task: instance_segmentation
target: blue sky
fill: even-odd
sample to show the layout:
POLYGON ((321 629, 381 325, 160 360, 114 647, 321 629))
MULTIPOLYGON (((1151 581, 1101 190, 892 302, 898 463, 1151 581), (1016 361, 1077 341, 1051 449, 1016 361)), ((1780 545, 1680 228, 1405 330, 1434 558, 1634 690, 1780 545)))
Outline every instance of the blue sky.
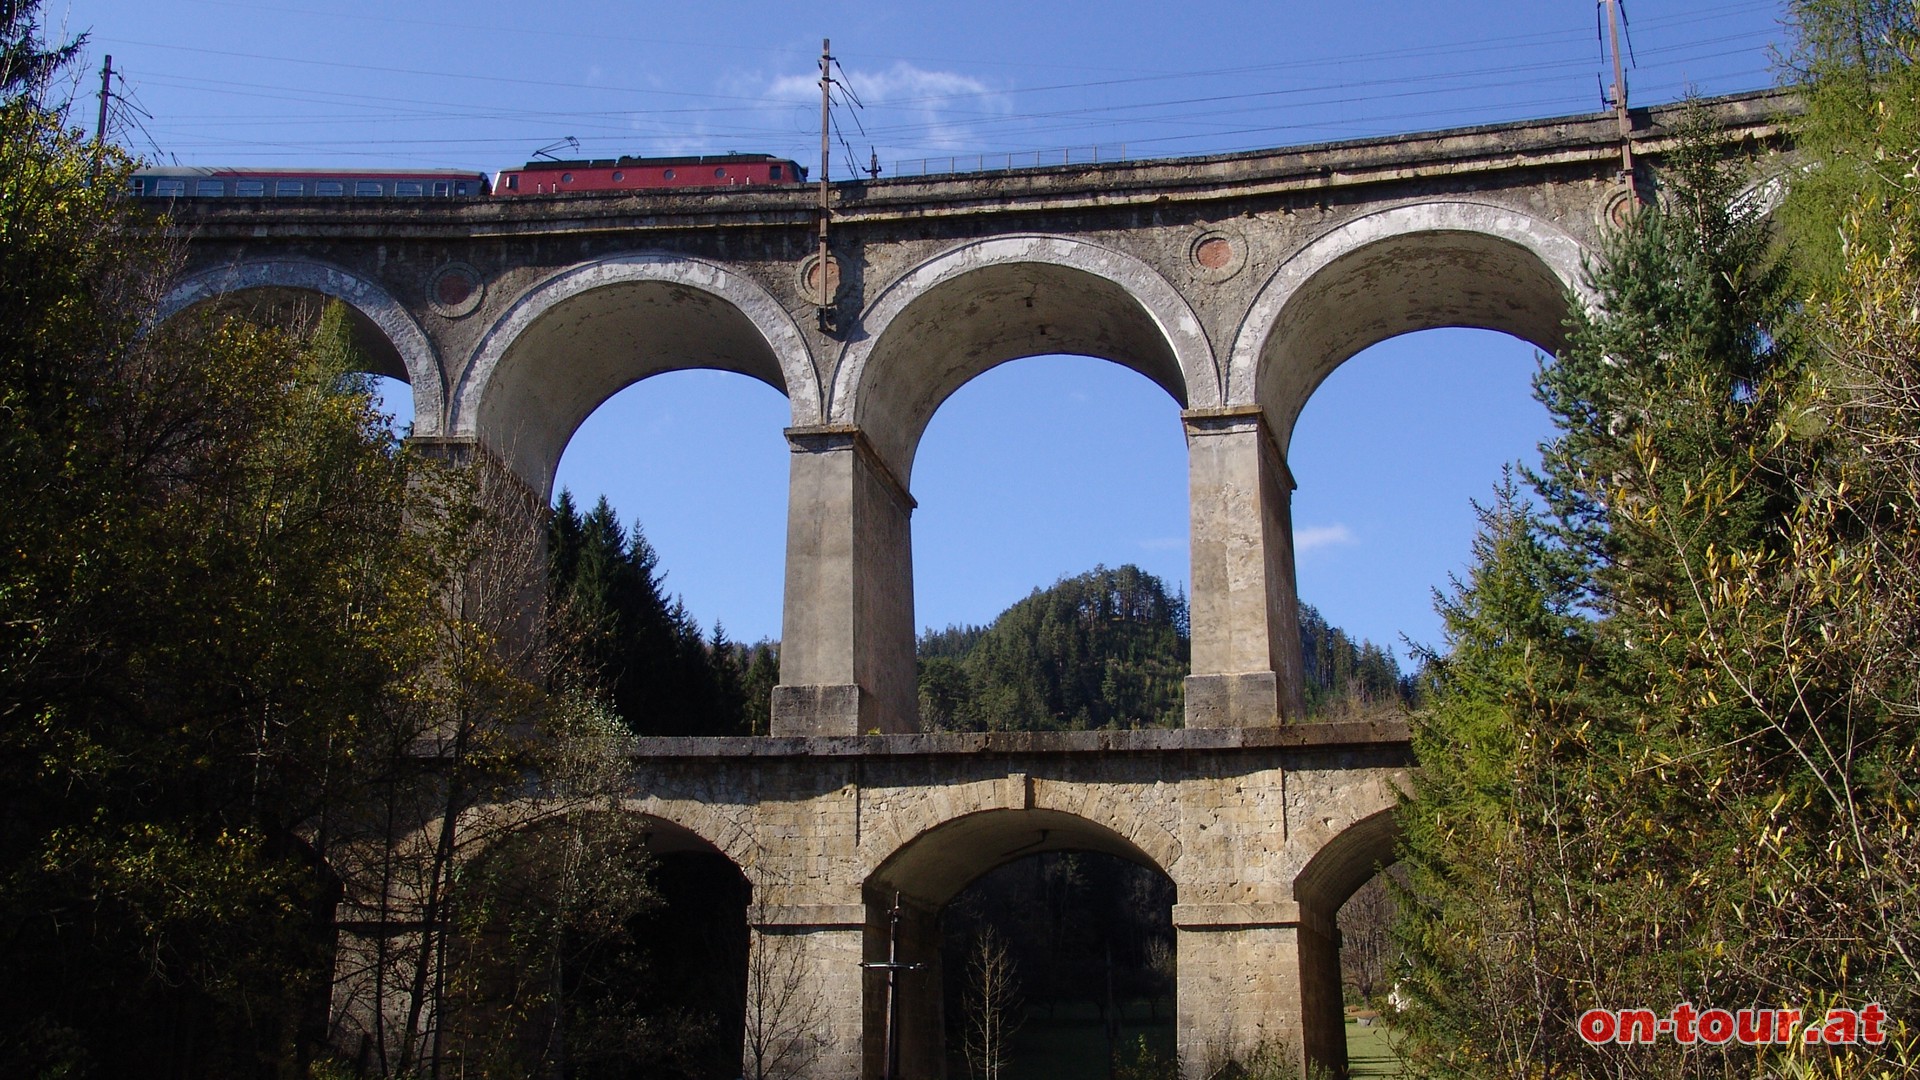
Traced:
MULTIPOLYGON (((543 5, 476 0, 433 6, 338 0, 45 0, 48 27, 92 34, 76 94, 92 93, 104 52, 123 76, 114 137, 138 153, 183 164, 505 167, 568 135, 589 155, 740 151, 780 153, 817 167, 819 39, 831 36, 844 80, 863 105, 836 107, 835 176, 876 154, 888 175, 933 159, 1059 153, 1160 157, 1276 146, 1598 110, 1603 63, 1592 0, 1104 3, 629 3, 589 0, 543 5)), ((1034 587, 1099 564, 1138 563, 1184 588, 1188 573, 1185 456, 1176 403, 1142 377, 1101 360, 1046 357, 1008 363, 960 389, 934 418, 914 464, 916 604, 920 625, 986 621, 1034 587)), ((1335 623, 1384 644, 1438 641, 1430 591, 1464 566, 1474 526, 1470 500, 1487 494, 1505 462, 1532 459, 1550 424, 1529 393, 1534 350, 1508 337, 1475 331, 1433 331, 1384 342, 1335 371, 1304 411, 1292 444, 1301 595, 1335 623)), ((778 635, 785 520, 785 399, 760 383, 720 372, 658 376, 619 393, 585 423, 562 461, 559 479, 587 503, 604 492, 628 520, 640 519, 691 612, 744 640, 778 635)), ((1626 0, 1635 105, 1769 86, 1784 0, 1626 0)))

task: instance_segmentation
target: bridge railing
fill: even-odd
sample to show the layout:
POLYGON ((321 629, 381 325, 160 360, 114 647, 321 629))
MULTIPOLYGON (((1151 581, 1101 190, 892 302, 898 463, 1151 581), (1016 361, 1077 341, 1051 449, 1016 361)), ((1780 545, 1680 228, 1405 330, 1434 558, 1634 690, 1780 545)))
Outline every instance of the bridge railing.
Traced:
POLYGON ((894 161, 891 174, 896 178, 998 171, 1053 166, 1115 163, 1128 160, 1126 143, 1024 151, 940 156, 894 161))

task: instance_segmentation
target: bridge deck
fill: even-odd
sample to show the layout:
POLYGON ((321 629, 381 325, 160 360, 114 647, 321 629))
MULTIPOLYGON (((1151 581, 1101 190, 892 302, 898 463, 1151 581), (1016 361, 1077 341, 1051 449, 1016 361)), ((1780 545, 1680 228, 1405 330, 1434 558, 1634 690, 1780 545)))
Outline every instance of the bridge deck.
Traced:
POLYGON ((1149 729, 1037 732, 955 732, 853 736, 759 737, 648 737, 629 740, 630 757, 651 759, 772 758, 882 758, 993 755, 1157 754, 1161 753, 1296 750, 1360 750, 1410 747, 1410 730, 1405 720, 1364 720, 1238 729, 1149 729))

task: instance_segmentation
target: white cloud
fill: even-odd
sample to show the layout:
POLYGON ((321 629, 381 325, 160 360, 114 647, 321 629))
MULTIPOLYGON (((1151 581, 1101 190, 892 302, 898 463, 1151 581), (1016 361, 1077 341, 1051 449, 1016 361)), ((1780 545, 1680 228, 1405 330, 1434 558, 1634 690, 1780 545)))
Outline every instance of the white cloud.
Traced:
POLYGON ((1339 546, 1345 546, 1357 543, 1357 538, 1344 523, 1325 526, 1315 526, 1297 529, 1294 536, 1296 554, 1303 554, 1318 549, 1339 546))
MULTIPOLYGON (((854 69, 837 74, 866 107, 858 118, 872 139, 862 141, 858 128, 844 108, 835 107, 840 133, 851 144, 869 140, 883 159, 918 158, 980 147, 981 137, 969 129, 968 123, 1011 113, 1011 102, 983 81, 957 72, 929 70, 898 60, 890 67, 874 70, 854 69)), ((767 96, 797 103, 818 103, 818 75, 783 75, 772 82, 767 96)), ((855 155, 862 158, 867 146, 854 145, 855 155)))

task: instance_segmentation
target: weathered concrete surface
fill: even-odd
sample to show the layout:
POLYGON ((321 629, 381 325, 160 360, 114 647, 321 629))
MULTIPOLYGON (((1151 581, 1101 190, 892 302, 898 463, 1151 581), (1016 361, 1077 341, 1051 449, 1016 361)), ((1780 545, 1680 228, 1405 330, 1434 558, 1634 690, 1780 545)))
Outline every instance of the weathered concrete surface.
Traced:
MULTIPOLYGON (((1335 911, 1392 853, 1391 813, 1412 765, 1403 724, 1301 724, 1275 729, 737 739, 638 740, 630 809, 730 857, 753 888, 755 933, 799 942, 833 1021, 820 1025, 810 1076, 852 1079, 880 1075, 884 1030, 884 977, 860 972, 855 957, 886 958, 888 910, 897 896, 904 907, 901 959, 937 966, 937 914, 966 885, 999 865, 1036 852, 1085 849, 1121 857, 1167 874, 1176 889, 1178 1037, 1183 1059, 1194 1071, 1276 1038, 1329 1063, 1344 1061, 1344 1044, 1323 1037, 1341 1030, 1335 911)), ((944 1054, 937 967, 903 977, 902 1076, 939 1077, 944 1054)))
MULTIPOLYGON (((814 241, 810 190, 540 197, 408 204, 316 199, 177 204, 191 263, 167 310, 229 296, 326 295, 346 300, 375 364, 415 385, 417 435, 482 443, 542 493, 576 425, 622 386, 662 371, 701 366, 745 373, 789 395, 793 452, 782 679, 774 730, 793 734, 913 731, 911 472, 916 445, 935 409, 964 382, 1011 358, 1061 352, 1098 356, 1135 369, 1165 389, 1186 420, 1191 454, 1194 661, 1188 715, 1192 725, 1267 726, 1293 718, 1301 702, 1286 453, 1294 422, 1319 382, 1348 357, 1385 337, 1435 326, 1504 330, 1549 350, 1558 345, 1565 294, 1579 290, 1582 258, 1623 203, 1615 121, 1610 113, 1225 156, 843 184, 836 188, 831 248, 839 270, 831 331, 818 328, 807 282, 814 241)), ((1753 93, 1709 102, 1732 152, 1762 156, 1778 148, 1789 98, 1753 93)), ((1656 172, 1678 109, 1635 113, 1637 156, 1656 172)))

